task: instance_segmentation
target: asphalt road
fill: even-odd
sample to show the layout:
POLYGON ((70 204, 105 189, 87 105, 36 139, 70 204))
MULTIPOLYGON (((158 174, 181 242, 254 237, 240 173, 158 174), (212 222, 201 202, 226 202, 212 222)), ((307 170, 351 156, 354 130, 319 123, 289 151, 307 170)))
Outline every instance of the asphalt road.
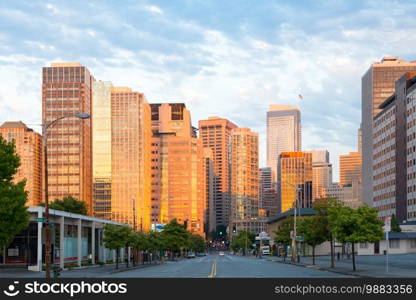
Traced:
MULTIPOLYGON (((230 255, 221 256, 214 254, 208 256, 182 260, 178 262, 167 262, 163 264, 146 268, 126 271, 110 275, 113 278, 205 278, 231 278, 241 277, 252 278, 269 278, 302 277, 348 277, 348 276, 330 272, 296 266, 270 261, 266 259, 260 259, 253 257, 245 257, 230 255)), ((102 277, 108 277, 108 275, 103 274, 102 277)))

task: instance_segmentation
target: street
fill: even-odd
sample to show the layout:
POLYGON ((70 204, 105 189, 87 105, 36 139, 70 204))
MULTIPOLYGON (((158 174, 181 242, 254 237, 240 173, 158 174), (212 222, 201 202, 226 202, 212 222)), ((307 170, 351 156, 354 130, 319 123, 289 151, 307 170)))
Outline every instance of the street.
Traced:
MULTIPOLYGON (((212 254, 207 256, 190 259, 186 259, 178 262, 167 262, 163 264, 147 268, 131 270, 110 275, 113 278, 184 278, 234 278, 238 277, 255 278, 280 277, 282 278, 289 277, 350 277, 349 276, 323 271, 286 264, 282 264, 264 259, 260 259, 253 257, 244 257, 225 254, 223 257, 216 254, 212 254)), ((109 277, 104 274, 100 277, 109 277)))

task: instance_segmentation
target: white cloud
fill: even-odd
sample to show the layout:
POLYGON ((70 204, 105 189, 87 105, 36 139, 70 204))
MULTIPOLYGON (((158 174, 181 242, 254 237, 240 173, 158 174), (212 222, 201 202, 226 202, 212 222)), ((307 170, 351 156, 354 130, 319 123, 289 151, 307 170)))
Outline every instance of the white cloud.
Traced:
POLYGON ((158 6, 152 5, 148 5, 144 7, 146 11, 156 14, 163 14, 163 12, 158 6))

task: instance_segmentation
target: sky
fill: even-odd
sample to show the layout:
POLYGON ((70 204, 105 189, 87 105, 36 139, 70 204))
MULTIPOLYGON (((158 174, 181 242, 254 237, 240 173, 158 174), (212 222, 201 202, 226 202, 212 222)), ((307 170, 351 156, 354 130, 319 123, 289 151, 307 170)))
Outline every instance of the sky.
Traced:
POLYGON ((411 61, 416 59, 416 30, 414 19, 416 4, 411 1, 308 1, 224 0, 106 1, 73 0, 69 1, 8 0, 0 2, 0 122, 20 120, 37 130, 41 119, 41 67, 50 66, 51 62, 79 62, 88 68, 96 79, 112 81, 114 85, 127 86, 144 93, 149 102, 186 102, 195 126, 199 120, 212 116, 226 117, 241 127, 249 127, 260 134, 260 168, 266 165, 266 112, 269 104, 286 104, 298 106, 302 114, 302 150, 328 149, 334 168, 334 180, 338 180, 338 156, 357 149, 357 133, 361 120, 361 78, 372 62, 380 61, 383 56, 393 55, 411 61))

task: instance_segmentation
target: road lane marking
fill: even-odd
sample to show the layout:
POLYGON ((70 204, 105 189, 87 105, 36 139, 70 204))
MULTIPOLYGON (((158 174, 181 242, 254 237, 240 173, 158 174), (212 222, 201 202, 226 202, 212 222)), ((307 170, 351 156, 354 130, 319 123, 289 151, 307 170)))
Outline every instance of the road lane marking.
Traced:
POLYGON ((211 272, 208 277, 209 278, 214 278, 216 277, 217 261, 216 259, 213 263, 212 267, 211 272))

